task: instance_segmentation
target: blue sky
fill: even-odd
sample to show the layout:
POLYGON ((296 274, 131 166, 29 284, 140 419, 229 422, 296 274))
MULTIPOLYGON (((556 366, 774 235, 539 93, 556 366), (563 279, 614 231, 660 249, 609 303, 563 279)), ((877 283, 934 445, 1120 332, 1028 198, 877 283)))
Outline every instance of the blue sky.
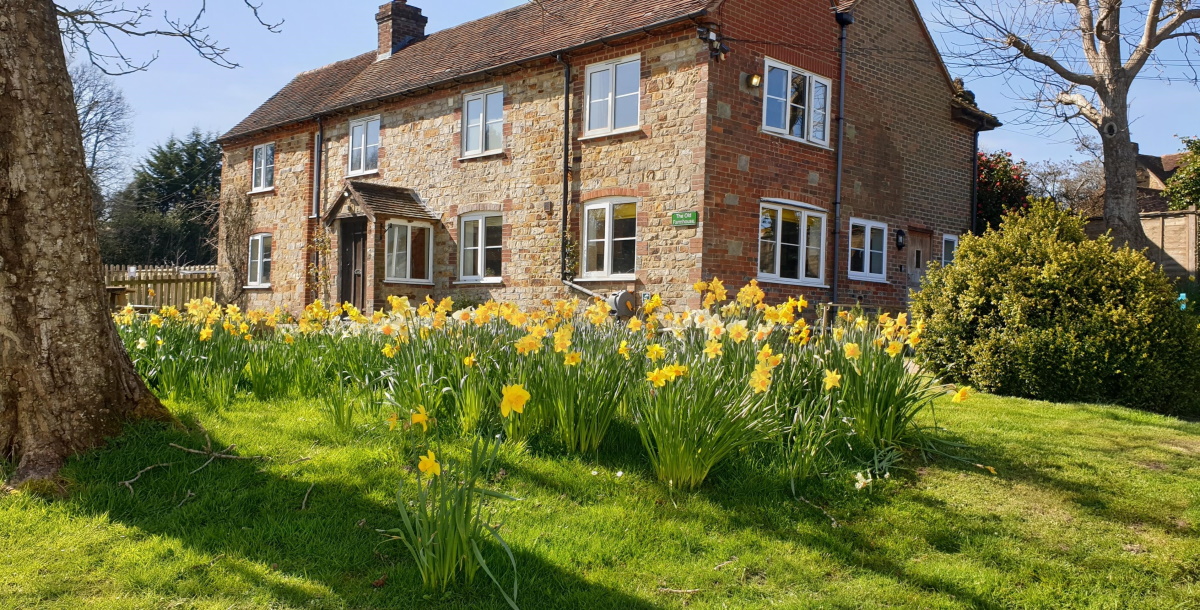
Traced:
MULTIPOLYGON (((135 110, 132 158, 140 158, 151 145, 165 141, 171 134, 183 135, 194 126, 219 133, 233 126, 298 73, 373 49, 377 31, 373 16, 381 0, 266 0, 263 11, 266 18, 285 19, 281 34, 270 34, 257 25, 240 0, 208 2, 210 34, 230 48, 229 58, 243 66, 232 71, 209 64, 188 47, 171 40, 135 40, 122 43, 122 50, 143 60, 158 52, 159 58, 147 72, 122 76, 116 81, 135 110)), ((1193 85, 1150 81, 1138 83, 1132 104, 1134 138, 1146 153, 1166 154, 1180 148, 1175 134, 1200 136, 1200 92, 1193 85)), ((981 143, 988 149, 1003 148, 1031 161, 1074 156, 1069 130, 1048 134, 1017 122, 1021 106, 1011 98, 1002 79, 967 80, 982 107, 998 115, 1007 124, 999 130, 985 134, 981 143)), ((431 32, 514 6, 524 0, 411 0, 428 18, 431 32)), ((197 0, 176 0, 158 3, 174 11, 198 4, 197 0)), ((933 0, 916 0, 927 18, 934 16, 933 0)), ((934 31, 940 45, 946 42, 934 31)))

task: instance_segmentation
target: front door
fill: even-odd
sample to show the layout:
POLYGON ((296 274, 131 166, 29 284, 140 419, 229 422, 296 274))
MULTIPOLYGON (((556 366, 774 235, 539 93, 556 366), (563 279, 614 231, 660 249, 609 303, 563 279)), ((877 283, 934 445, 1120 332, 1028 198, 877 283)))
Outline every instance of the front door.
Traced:
POLYGON ((345 218, 340 221, 339 297, 342 303, 349 302, 362 311, 365 305, 365 273, 367 220, 364 216, 356 218, 345 218))
POLYGON ((915 290, 919 289, 921 282, 928 267, 929 257, 931 253, 931 245, 932 241, 930 233, 911 231, 909 240, 907 268, 907 282, 908 288, 915 290))

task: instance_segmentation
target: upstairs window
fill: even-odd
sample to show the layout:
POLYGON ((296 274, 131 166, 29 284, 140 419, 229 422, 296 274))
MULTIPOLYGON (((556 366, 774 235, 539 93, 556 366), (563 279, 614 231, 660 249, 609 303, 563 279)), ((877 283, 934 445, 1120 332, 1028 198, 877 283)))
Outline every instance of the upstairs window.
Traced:
POLYGON ((412 223, 401 221, 389 221, 385 234, 385 280, 416 283, 432 283, 432 227, 424 223, 412 223))
POLYGON ((640 97, 641 69, 640 56, 633 56, 587 67, 586 74, 586 135, 598 135, 636 130, 640 124, 640 97))
POLYGON ((381 119, 377 116, 351 121, 350 126, 350 153, 348 175, 358 175, 378 171, 381 119))
POLYGON ((253 152, 252 188, 253 192, 270 190, 274 188, 275 143, 254 146, 253 152))
POLYGON ((763 131, 824 146, 829 144, 829 113, 831 84, 830 80, 773 60, 767 59, 765 73, 763 131))
POLYGON ((465 96, 463 107, 463 156, 479 155, 503 151, 504 99, 503 89, 498 88, 465 96))
POLYGON ((815 209, 772 202, 760 205, 759 279, 787 283, 818 285, 823 283, 825 226, 826 214, 815 209))
POLYGON ((270 285, 272 246, 272 236, 268 234, 257 234, 250 237, 249 246, 247 286, 252 287, 266 287, 270 285))
POLYGON ((502 276, 502 241, 503 225, 502 216, 498 214, 472 214, 463 217, 460 222, 460 281, 474 281, 499 280, 502 276))
POLYGON ((636 267, 636 249, 637 206, 635 200, 616 198, 587 203, 584 210, 584 232, 583 265, 584 277, 623 279, 633 279, 636 267))
POLYGON ((886 250, 885 243, 887 232, 887 225, 883 223, 852 218, 850 222, 850 235, 849 278, 854 279, 881 282, 886 282, 886 250))
POLYGON ((959 237, 955 235, 947 235, 949 234, 943 236, 942 259, 942 265, 945 266, 950 264, 954 261, 955 255, 959 242, 959 237))

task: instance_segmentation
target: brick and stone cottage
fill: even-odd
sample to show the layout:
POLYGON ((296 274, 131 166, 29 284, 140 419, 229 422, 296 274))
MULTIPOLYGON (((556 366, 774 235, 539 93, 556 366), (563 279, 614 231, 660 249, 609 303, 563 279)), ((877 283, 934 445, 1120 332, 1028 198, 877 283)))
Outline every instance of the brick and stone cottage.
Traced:
POLYGON ((865 0, 851 13, 836 13, 822 0, 541 0, 429 35, 421 9, 396 0, 379 8, 377 49, 300 75, 219 140, 224 149, 221 265, 227 294, 245 294, 247 306, 297 310, 316 298, 350 301, 366 309, 383 308, 389 295, 513 300, 526 304, 588 292, 658 292, 670 305, 698 305, 691 284, 717 275, 733 288, 755 277, 772 298, 803 294, 811 301, 861 302, 871 306, 900 307, 929 260, 951 260, 958 236, 970 230, 977 134, 1000 124, 951 79, 912 0, 865 0))

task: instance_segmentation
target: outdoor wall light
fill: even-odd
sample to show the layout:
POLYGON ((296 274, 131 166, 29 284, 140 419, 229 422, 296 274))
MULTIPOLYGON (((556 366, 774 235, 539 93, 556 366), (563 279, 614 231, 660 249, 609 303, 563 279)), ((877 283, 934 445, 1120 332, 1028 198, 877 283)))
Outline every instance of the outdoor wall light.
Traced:
POLYGON ((896 232, 896 246, 897 250, 903 250, 907 245, 907 236, 904 230, 898 229, 896 232))
POLYGON ((746 82, 748 87, 753 88, 757 88, 761 86, 763 77, 759 74, 752 74, 747 76, 746 82))

